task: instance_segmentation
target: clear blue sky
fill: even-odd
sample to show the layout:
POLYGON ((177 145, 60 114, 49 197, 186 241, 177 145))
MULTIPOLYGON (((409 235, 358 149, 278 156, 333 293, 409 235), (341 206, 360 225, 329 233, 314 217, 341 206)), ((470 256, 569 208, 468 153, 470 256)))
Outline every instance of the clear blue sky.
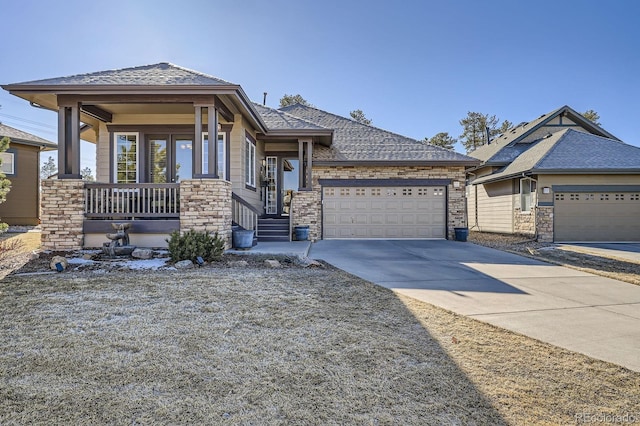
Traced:
MULTIPOLYGON (((0 0, 2 19, 0 84, 54 77, 168 61, 240 84, 253 100, 261 103, 263 91, 268 92, 267 104, 276 108, 283 93, 300 94, 318 108, 346 116, 354 109, 362 109, 376 126, 418 139, 443 131, 457 137, 462 132, 458 121, 471 111, 493 114, 516 123, 528 121, 566 104, 581 112, 592 108, 600 114, 603 127, 629 144, 640 146, 638 119, 640 115, 640 2, 633 0, 601 0, 529 1, 497 0, 438 1, 260 0, 250 1, 186 0, 124 1, 92 2, 72 0, 57 2, 26 0, 0 0)), ((56 113, 32 109, 27 102, 0 91, 0 121, 55 141, 56 113)), ((83 164, 94 168, 94 150, 83 147, 83 164)))

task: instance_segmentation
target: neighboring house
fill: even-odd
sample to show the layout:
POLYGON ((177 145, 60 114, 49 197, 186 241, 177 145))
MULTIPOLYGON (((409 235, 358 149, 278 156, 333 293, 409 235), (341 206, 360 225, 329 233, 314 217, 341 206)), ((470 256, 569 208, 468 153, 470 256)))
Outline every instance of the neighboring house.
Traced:
POLYGON ((59 112, 59 178, 43 182, 43 246, 48 249, 66 249, 101 246, 114 221, 131 221, 131 243, 143 246, 162 246, 169 231, 195 229, 218 233, 229 241, 233 222, 249 229, 256 229, 259 239, 290 239, 290 226, 309 225, 311 239, 332 238, 451 238, 455 227, 465 227, 464 185, 466 168, 480 163, 472 158, 313 108, 296 105, 278 110, 252 103, 239 85, 168 63, 12 84, 1 86, 13 94, 38 105, 59 112), (96 144, 97 183, 87 183, 80 181, 80 138, 96 144), (277 236, 277 227, 284 227, 284 235, 277 236))
POLYGON ((39 196, 40 174, 40 152, 44 150, 51 150, 57 148, 56 144, 42 138, 0 123, 0 139, 6 136, 10 139, 10 146, 5 152, 0 154, 2 161, 1 169, 11 182, 11 188, 4 203, 0 203, 0 222, 4 222, 10 225, 38 225, 40 218, 40 200, 39 196))
POLYGON ((569 107, 564 106, 529 123, 522 124, 468 154, 480 160, 482 164, 470 170, 467 192, 469 227, 481 231, 535 235, 541 241, 575 242, 582 241, 640 241, 640 148, 626 144, 569 107))

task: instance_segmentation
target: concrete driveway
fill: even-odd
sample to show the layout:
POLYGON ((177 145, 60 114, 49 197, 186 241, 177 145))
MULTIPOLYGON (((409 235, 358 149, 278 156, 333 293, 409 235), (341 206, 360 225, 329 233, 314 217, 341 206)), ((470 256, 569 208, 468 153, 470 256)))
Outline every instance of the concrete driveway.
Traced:
POLYGON ((485 322, 535 338, 561 347, 624 366, 635 371, 640 370, 640 287, 614 280, 467 243, 441 240, 324 240, 313 244, 309 256, 315 259, 321 259, 352 274, 400 293, 485 322))

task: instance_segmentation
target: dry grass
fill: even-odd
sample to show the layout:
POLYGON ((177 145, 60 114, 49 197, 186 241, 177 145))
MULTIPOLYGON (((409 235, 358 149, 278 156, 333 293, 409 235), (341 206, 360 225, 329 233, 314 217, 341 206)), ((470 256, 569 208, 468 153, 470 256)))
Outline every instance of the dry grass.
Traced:
POLYGON ((29 233, 4 233, 0 235, 0 279, 13 271, 18 269, 27 263, 31 259, 33 251, 40 249, 40 232, 31 232, 29 233))
POLYGON ((279 271, 255 268, 217 268, 185 272, 83 273, 13 277, 0 281, 0 332, 4 338, 0 362, 0 423, 147 424, 216 424, 224 421, 230 424, 547 424, 572 423, 575 412, 640 413, 640 374, 547 345, 410 299, 337 270, 291 268, 279 271))

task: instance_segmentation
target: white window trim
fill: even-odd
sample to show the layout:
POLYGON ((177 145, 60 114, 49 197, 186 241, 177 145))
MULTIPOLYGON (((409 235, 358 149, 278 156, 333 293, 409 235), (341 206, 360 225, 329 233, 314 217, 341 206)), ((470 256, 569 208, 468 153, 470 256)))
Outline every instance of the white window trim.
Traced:
POLYGON ((245 173, 245 184, 252 188, 256 188, 256 145, 249 137, 245 136, 245 154, 246 158, 245 165, 246 168, 245 173))
MULTIPOLYGON (((218 132, 217 147, 219 148, 220 137, 222 136, 222 152, 218 149, 218 161, 220 164, 220 159, 222 159, 222 167, 218 169, 218 176, 226 180, 227 178, 227 172, 226 167, 227 163, 226 158, 226 132, 218 132)), ((205 171, 205 160, 209 161, 208 160, 207 155, 206 157, 204 147, 206 138, 208 141, 208 132, 202 132, 202 170, 205 171)))
POLYGON ((10 171, 2 170, 2 172, 6 175, 15 175, 15 153, 13 152, 5 152, 7 151, 0 153, 0 155, 2 158, 2 164, 0 168, 4 169, 8 163, 11 166, 10 171))
POLYGON ((519 198, 520 212, 522 214, 531 214, 531 210, 533 209, 534 205, 534 193, 535 189, 532 188, 534 184, 534 180, 529 178, 522 178, 519 182, 519 186, 520 186, 519 190, 520 200, 519 198), (529 209, 523 209, 523 195, 524 197, 523 190, 525 184, 529 189, 528 198, 529 196, 529 209))
POLYGON ((136 183, 140 183, 140 137, 138 132, 114 132, 113 137, 113 165, 112 163, 113 171, 113 180, 116 184, 118 180, 117 169, 118 162, 117 160, 118 150, 117 152, 118 144, 118 136, 136 136, 136 183))

